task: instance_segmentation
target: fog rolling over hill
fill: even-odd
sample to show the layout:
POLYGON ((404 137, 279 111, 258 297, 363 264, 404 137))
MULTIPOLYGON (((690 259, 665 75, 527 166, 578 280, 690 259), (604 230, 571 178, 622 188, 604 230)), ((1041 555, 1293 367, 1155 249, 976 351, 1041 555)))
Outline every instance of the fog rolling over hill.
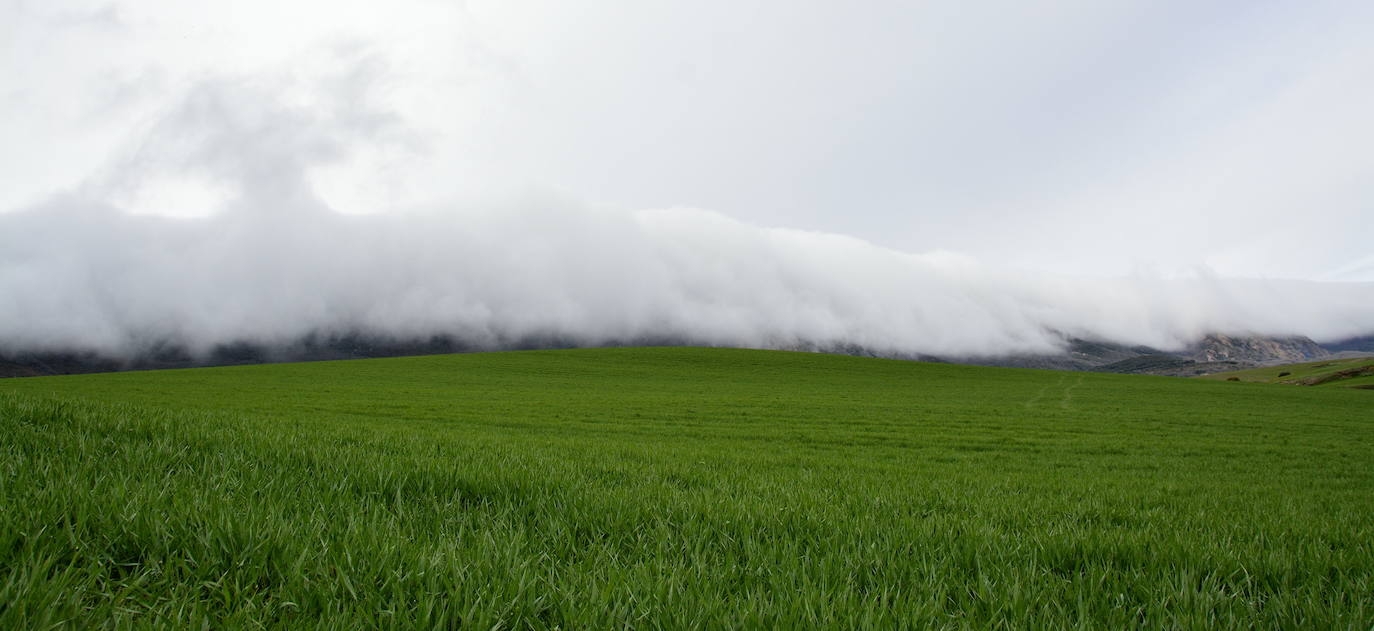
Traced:
MULTIPOLYGON (((90 53, 75 59, 36 53, 13 63, 19 117, 0 117, 19 141, 3 147, 14 188, 0 205, 0 356, 79 365, 163 365, 459 350, 659 343, 813 350, 966 361, 1069 357, 1071 367, 1092 367, 1155 354, 1187 361, 1206 337, 1307 338, 1323 344, 1374 334, 1374 295, 1364 217, 1366 156, 1349 140, 1368 125, 1359 64, 1274 94, 1287 97, 1220 137, 1211 121, 1236 119, 1228 107, 1200 117, 1125 93, 1102 105, 1103 118, 1020 119, 1026 112, 1067 111, 962 85, 916 81, 851 153, 832 151, 860 130, 841 116, 859 116, 913 68, 906 58, 966 59, 964 44, 987 41, 979 28, 950 38, 951 52, 904 50, 921 41, 894 24, 943 24, 938 18, 836 10, 835 18, 871 20, 902 53, 835 66, 806 62, 792 68, 808 90, 780 93, 755 45, 735 48, 714 67, 749 71, 681 98, 653 86, 680 60, 659 57, 662 31, 633 21, 619 27, 650 37, 600 58, 538 68, 516 61, 540 49, 554 62, 588 49, 581 40, 543 49, 545 34, 489 43, 474 16, 382 11, 350 27, 324 19, 351 12, 318 11, 267 37, 282 8, 265 4, 206 59, 181 49, 202 11, 182 15, 129 3, 74 27, 66 15, 13 11, 33 51, 80 41, 90 53), (1173 112, 1159 122, 1196 121, 1211 143, 1145 134, 1137 144, 1099 143, 1106 129, 1141 130, 1136 113, 1173 112), (616 60, 666 62, 563 87, 559 83, 616 60), (844 93, 854 97, 772 129, 778 113, 844 93), (1331 282, 1232 278, 1212 269, 1278 271, 1331 282), (1198 264, 1194 273, 1120 275, 1134 264, 1198 264), (973 133, 892 135, 901 130, 984 130, 991 119, 1007 126, 971 146, 973 133), (1149 154, 1149 163, 1124 161, 1119 179, 1089 168, 1149 154), (920 117, 909 106, 939 94, 951 100, 920 117), (1044 124, 1098 121, 1070 136, 1044 124), (713 95, 721 109, 713 118, 697 99, 713 95), (1093 344, 1121 348, 1096 357, 1083 349, 1093 344), (671 109, 637 97, 669 94, 671 109), (700 160, 663 161, 695 147, 700 160), (1025 144, 1027 130, 1043 130, 1042 144, 1025 144), (100 106, 123 94, 127 111, 100 106), (372 32, 391 19, 406 25, 372 32)), ((1042 61, 1040 80, 1009 88, 1015 95, 1060 94, 1067 60, 1098 59, 1107 29, 1076 27, 1042 32, 1014 47, 1015 71, 978 74, 995 84, 1024 73, 1022 53, 1092 32, 1094 42, 1042 61)), ((840 60, 866 47, 831 41, 808 59, 795 53, 836 34, 828 17, 801 25, 767 18, 758 33, 789 32, 774 49, 782 59, 840 60)), ((1356 21, 1342 12, 1329 23, 1347 28, 1293 41, 1366 46, 1356 21)), ((1252 67, 1264 81, 1238 93, 1236 104, 1251 107, 1275 74, 1269 59, 1252 67)), ((1234 66, 1219 65, 1212 75, 1151 94, 1192 95, 1234 66)), ((1265 52, 1276 41, 1261 28, 1244 41, 1265 52)), ((1318 54, 1290 71, 1334 67, 1318 54)), ((785 5, 778 16, 829 15, 785 5)), ((1159 46, 1137 47, 1155 69, 1159 46)), ((504 15, 509 25, 527 24, 535 15, 504 15)), ((1135 17, 1110 24, 1138 34, 1135 17)), ((615 27, 615 20, 592 20, 581 28, 615 27)), ((1178 68, 1195 69, 1197 57, 1182 55, 1178 68)), ((1106 84, 1128 75, 1111 66, 1106 84)), ((724 20, 698 14, 703 27, 724 20)), ((994 11, 989 23, 1013 24, 994 11)))
POLYGON ((1185 353, 1209 335, 1306 337, 1331 343, 1374 332, 1374 284, 1215 278, 1202 273, 1187 279, 1131 278, 1100 279, 1025 273, 942 252, 913 255, 840 235, 753 226, 717 213, 691 209, 609 211, 547 198, 479 209, 455 208, 361 216, 337 214, 301 190, 295 198, 278 188, 270 199, 246 196, 221 214, 191 219, 131 214, 103 201, 70 196, 0 217, 0 346, 4 356, 65 353, 122 361, 161 355, 203 360, 245 347, 269 360, 273 349, 338 349, 350 344, 468 350, 539 346, 595 346, 644 342, 859 352, 900 357, 978 358, 1061 355, 1083 340, 1185 353))

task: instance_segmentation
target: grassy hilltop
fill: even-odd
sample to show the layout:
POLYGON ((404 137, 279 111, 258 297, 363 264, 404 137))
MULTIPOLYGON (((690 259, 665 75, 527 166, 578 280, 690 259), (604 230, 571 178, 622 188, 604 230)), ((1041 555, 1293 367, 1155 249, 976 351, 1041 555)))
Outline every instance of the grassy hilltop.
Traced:
POLYGON ((1374 393, 1358 390, 942 365, 799 353, 675 348, 516 352, 0 380, 0 627, 115 626, 501 628, 924 628, 1131 627, 1370 628, 1374 616, 1374 393))
POLYGON ((1211 374, 1200 378, 1218 380, 1234 380, 1248 382, 1314 386, 1343 387, 1374 389, 1374 356, 1352 358, 1332 359, 1211 374))

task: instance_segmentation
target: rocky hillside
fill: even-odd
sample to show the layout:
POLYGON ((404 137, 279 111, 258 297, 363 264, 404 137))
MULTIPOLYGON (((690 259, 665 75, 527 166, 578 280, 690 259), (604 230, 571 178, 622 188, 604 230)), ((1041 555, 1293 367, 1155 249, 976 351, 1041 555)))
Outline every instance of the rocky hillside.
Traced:
POLYGON ((1062 354, 971 359, 960 362, 987 365, 1178 376, 1195 376, 1279 364, 1307 361, 1329 357, 1332 352, 1306 337, 1268 337, 1213 334, 1205 337, 1183 351, 1171 352, 1140 346, 1128 346, 1106 342, 1077 339, 1066 340, 1066 349, 1062 354))
POLYGON ((1309 338, 1301 336, 1286 337, 1231 336, 1218 334, 1207 336, 1192 348, 1189 359, 1200 362, 1236 361, 1260 365, 1268 363, 1293 363, 1325 358, 1331 353, 1309 338))

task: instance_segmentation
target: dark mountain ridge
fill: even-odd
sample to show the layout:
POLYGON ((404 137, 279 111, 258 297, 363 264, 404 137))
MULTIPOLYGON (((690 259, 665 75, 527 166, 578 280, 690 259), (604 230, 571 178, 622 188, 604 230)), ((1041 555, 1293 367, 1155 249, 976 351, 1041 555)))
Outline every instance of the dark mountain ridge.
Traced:
MULTIPOLYGON (((856 346, 831 347, 793 346, 793 350, 993 366, 1183 376, 1191 376, 1277 364, 1323 359, 1335 353, 1374 352, 1374 335, 1322 345, 1304 336, 1278 337, 1212 334, 1179 351, 1167 351, 1144 346, 1119 344, 1108 341, 1066 338, 1063 353, 990 357, 942 357, 883 353, 856 346)), ((555 349, 581 346, 573 340, 552 336, 490 341, 479 344, 445 336, 411 340, 399 340, 359 334, 311 335, 291 345, 275 346, 244 342, 220 346, 198 356, 176 346, 158 347, 129 358, 114 358, 82 352, 0 353, 0 377, 14 377, 302 361, 314 361, 503 350, 555 349)), ((692 344, 687 340, 660 338, 607 343, 603 346, 678 346, 692 344)))

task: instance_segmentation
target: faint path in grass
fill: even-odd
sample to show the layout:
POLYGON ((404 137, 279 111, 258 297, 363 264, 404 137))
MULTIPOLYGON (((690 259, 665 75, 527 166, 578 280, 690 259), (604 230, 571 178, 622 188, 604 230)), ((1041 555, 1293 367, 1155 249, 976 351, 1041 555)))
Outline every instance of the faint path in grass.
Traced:
POLYGON ((1061 375, 1058 381, 1053 384, 1047 384, 1041 388, 1032 398, 1023 403, 1023 407, 1028 409, 1039 403, 1044 397, 1050 388, 1062 386, 1065 379, 1065 377, 1061 375))
POLYGON ((1071 405, 1070 404, 1072 397, 1072 391, 1076 388, 1082 385, 1084 379, 1083 375, 1079 375, 1077 380, 1071 385, 1066 388, 1063 393, 1063 396, 1059 404, 1062 409, 1070 409, 1071 405))

